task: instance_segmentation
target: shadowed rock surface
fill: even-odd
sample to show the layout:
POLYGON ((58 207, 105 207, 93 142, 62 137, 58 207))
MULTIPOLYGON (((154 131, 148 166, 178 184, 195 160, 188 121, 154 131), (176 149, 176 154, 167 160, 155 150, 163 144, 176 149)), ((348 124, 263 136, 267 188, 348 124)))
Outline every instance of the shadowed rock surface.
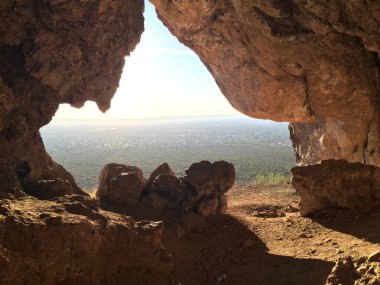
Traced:
POLYGON ((72 176, 61 166, 52 160, 46 152, 38 129, 49 123, 61 103, 68 103, 75 107, 81 107, 88 100, 95 101, 101 111, 105 112, 110 106, 110 101, 116 90, 124 64, 124 57, 132 51, 138 42, 143 29, 143 0, 99 1, 11 1, 5 0, 0 3, 0 171, 0 191, 16 194, 25 187, 30 194, 39 193, 38 187, 45 184, 39 180, 49 180, 51 192, 60 194, 81 193, 72 176), (60 183, 53 181, 58 179, 65 180, 65 184, 71 184, 70 190, 64 191, 53 189, 60 183))
POLYGON ((363 284, 370 285, 376 285, 380 284, 380 251, 374 253, 368 257, 363 257, 356 261, 354 261, 351 257, 347 257, 339 259, 333 269, 326 282, 326 285, 340 285, 338 284, 357 285, 363 284))
POLYGON ((167 211, 174 211, 178 210, 188 212, 194 212, 203 216, 207 216, 225 213, 227 206, 227 199, 224 194, 234 185, 236 174, 233 164, 224 161, 220 161, 212 163, 208 161, 200 161, 202 162, 192 164, 186 172, 185 176, 177 178, 166 162, 153 171, 148 180, 144 183, 142 171, 138 167, 112 163, 106 165, 101 172, 99 180, 99 186, 95 196, 101 199, 105 199, 111 202, 131 206, 152 208, 156 210, 167 211))
POLYGON ((112 202, 118 203, 122 203, 126 204, 130 206, 134 206, 138 203, 143 190, 144 181, 143 174, 142 170, 134 166, 127 166, 122 164, 110 163, 105 166, 102 170, 100 174, 99 181, 99 186, 96 193, 96 196, 101 199, 105 197, 112 202))
POLYGON ((156 280, 157 284, 168 284, 168 276, 173 264, 168 259, 163 260, 163 256, 170 256, 161 245, 161 235, 163 226, 161 222, 136 222, 130 217, 120 215, 99 210, 94 200, 83 196, 72 195, 63 197, 53 201, 42 201, 29 197, 18 199, 6 199, 0 200, 0 279, 2 284, 122 284, 128 280, 133 284, 153 284, 151 280, 156 280))
POLYGON ((293 178, 292 179, 292 184, 301 197, 299 208, 302 215, 306 215, 318 210, 328 207, 341 207, 355 209, 361 208, 368 209, 380 205, 380 168, 369 165, 364 165, 360 163, 352 163, 342 160, 327 160, 315 165, 303 167, 296 167, 292 169, 293 178))

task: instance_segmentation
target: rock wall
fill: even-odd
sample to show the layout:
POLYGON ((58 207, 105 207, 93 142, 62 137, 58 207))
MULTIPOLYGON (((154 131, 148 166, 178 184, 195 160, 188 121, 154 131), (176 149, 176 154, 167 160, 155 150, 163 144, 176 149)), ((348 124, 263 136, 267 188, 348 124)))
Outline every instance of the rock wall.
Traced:
POLYGON ((143 0, 95 1, 19 1, 3 0, 0 4, 0 182, 0 192, 4 192, 17 194, 22 190, 34 195, 40 193, 41 185, 60 195, 81 192, 71 175, 61 166, 54 162, 46 152, 38 129, 49 123, 61 103, 68 103, 75 107, 81 107, 88 100, 95 101, 102 112, 106 111, 110 106, 110 101, 117 88, 124 63, 124 58, 137 44, 143 29, 143 0))
POLYGON ((325 159, 343 159, 375 165, 380 165, 380 146, 379 142, 380 116, 380 78, 379 74, 380 30, 380 2, 376 1, 312 0, 222 0, 218 1, 204 0, 199 1, 151 0, 154 4, 161 20, 178 39, 196 52, 212 74, 220 88, 234 108, 251 117, 291 122, 290 129, 298 164, 312 164, 325 159))
POLYGON ((169 273, 173 266, 170 254, 161 246, 162 222, 152 222, 146 221, 136 222, 130 217, 103 211, 98 209, 94 200, 78 195, 69 195, 54 201, 43 201, 28 197, 21 199, 0 199, 0 276, 1 284, 47 284, 126 284, 126 280, 131 284, 170 284, 169 273))

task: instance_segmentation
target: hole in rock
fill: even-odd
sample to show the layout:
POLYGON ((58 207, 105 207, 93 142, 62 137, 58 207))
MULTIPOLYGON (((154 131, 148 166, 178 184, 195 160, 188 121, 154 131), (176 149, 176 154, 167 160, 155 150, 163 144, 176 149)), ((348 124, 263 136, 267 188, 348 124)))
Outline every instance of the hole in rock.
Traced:
POLYGON ((112 101, 110 110, 103 114, 97 109, 95 102, 88 102, 79 110, 63 103, 50 124, 41 130, 45 145, 49 154, 72 174, 80 187, 91 190, 98 186, 98 178, 100 171, 105 164, 112 162, 136 166, 142 169, 146 178, 160 164, 167 162, 177 175, 181 175, 192 163, 204 160, 214 161, 225 160, 234 164, 237 174, 236 182, 241 184, 256 183, 272 183, 288 181, 290 176, 290 169, 294 164, 294 157, 288 132, 287 123, 276 123, 271 121, 257 120, 241 115, 231 107, 220 91, 211 75, 195 53, 178 42, 158 19, 152 5, 146 2, 145 17, 145 31, 135 51, 127 58, 119 87, 112 101))

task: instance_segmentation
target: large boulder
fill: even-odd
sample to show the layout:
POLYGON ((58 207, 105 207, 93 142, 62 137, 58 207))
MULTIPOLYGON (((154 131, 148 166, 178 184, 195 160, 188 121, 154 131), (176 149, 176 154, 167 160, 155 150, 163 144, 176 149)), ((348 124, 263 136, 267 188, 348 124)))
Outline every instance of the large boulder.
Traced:
POLYGON ((142 193, 143 189, 144 182, 143 173, 140 169, 134 166, 129 166, 121 164, 111 163, 105 166, 102 170, 100 174, 99 181, 99 186, 96 195, 99 199, 105 198, 112 202, 118 203, 122 203, 130 206, 134 206, 138 203, 142 193))
POLYGON ((292 179, 292 184, 301 197, 299 208, 302 215, 306 215, 318 210, 328 207, 341 207, 353 209, 374 207, 380 204, 380 168, 359 163, 350 163, 344 160, 327 160, 315 165, 296 167, 292 169, 293 178, 292 179))
MULTIPOLYGON (((192 164, 189 169, 185 171, 186 175, 182 177, 178 178, 173 175, 169 167, 165 166, 163 169, 169 169, 171 174, 160 174, 156 176, 157 170, 150 176, 155 177, 154 182, 145 184, 145 191, 143 199, 144 204, 148 205, 158 210, 163 210, 167 208, 196 213, 203 216, 207 216, 225 213, 227 206, 227 200, 224 194, 233 186, 235 179, 235 171, 233 165, 224 161, 220 161, 212 163, 208 161, 200 161, 202 162, 192 164)), ((162 168, 162 165, 158 169, 162 168)))
POLYGON ((201 196, 210 194, 214 191, 219 191, 223 193, 227 192, 234 184, 236 175, 235 170, 233 165, 229 163, 224 161, 220 161, 212 163, 208 161, 201 161, 201 162, 192 164, 185 172, 185 176, 182 177, 183 180, 193 186, 197 193, 201 196))

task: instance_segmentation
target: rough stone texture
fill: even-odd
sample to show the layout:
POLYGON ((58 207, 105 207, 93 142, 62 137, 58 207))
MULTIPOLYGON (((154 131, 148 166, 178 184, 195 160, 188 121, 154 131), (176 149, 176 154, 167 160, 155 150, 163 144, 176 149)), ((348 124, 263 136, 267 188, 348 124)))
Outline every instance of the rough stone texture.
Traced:
POLYGON ((6 199, 0 200, 0 276, 1 284, 123 284, 128 280, 129 284, 154 284, 169 284, 167 277, 172 267, 172 262, 166 257, 170 256, 161 245, 162 222, 135 222, 132 218, 98 210, 95 201, 82 196, 73 195, 64 197, 54 201, 42 201, 29 197, 18 199, 6 199))
POLYGON ((363 208, 368 208, 380 205, 380 168, 369 165, 364 165, 360 163, 352 163, 342 160, 328 160, 315 165, 296 167, 292 169, 293 178, 292 179, 292 184, 301 197, 299 208, 301 214, 306 215, 318 210, 328 207, 343 207, 352 209, 363 208))
POLYGON ((182 201, 186 199, 186 197, 188 190, 188 186, 183 181, 172 175, 159 174, 148 189, 148 197, 150 192, 155 194, 158 198, 162 200, 162 205, 166 208, 177 208, 182 201))
POLYGON ((371 256, 367 257, 363 257, 356 261, 349 257, 340 258, 336 263, 330 275, 329 275, 325 284, 328 285, 341 285, 339 284, 359 285, 363 284, 370 285, 380 285, 380 252, 374 252, 371 256))
POLYGON ((196 52, 212 74, 223 93, 237 110, 252 117, 291 122, 290 129, 297 160, 301 164, 312 164, 322 160, 343 158, 347 160, 376 165, 380 165, 380 99, 379 53, 380 49, 380 1, 310 0, 263 1, 259 0, 223 0, 219 1, 205 0, 198 1, 152 0, 161 20, 178 39, 196 52))
MULTIPOLYGON (((149 186, 148 181, 145 187, 144 195, 141 202, 146 206, 159 210, 170 209, 190 212, 194 212, 200 215, 205 216, 224 214, 227 207, 227 200, 224 194, 234 185, 235 179, 235 170, 233 165, 224 161, 220 161, 212 163, 208 161, 200 161, 202 162, 192 164, 189 169, 185 171, 186 175, 179 178, 171 174, 159 174, 149 186)), ((165 169, 171 169, 168 165, 165 169)), ((157 172, 153 172, 152 176, 157 172)))
POLYGON ((214 189, 218 189, 222 193, 224 193, 232 187, 235 181, 235 170, 233 164, 223 161, 214 162, 213 164, 208 161, 201 161, 201 162, 192 164, 189 169, 185 171, 185 175, 182 179, 187 182, 193 186, 198 195, 206 195, 212 193, 214 189))
POLYGON ((92 0, 88 1, 15 1, 5 0, 0 2, 0 183, 0 192, 7 192, 17 195, 26 187, 31 194, 41 192, 37 187, 49 181, 53 193, 61 193, 60 183, 72 184, 64 194, 81 192, 71 175, 47 155, 38 129, 50 122, 60 103, 67 103, 79 108, 88 100, 95 101, 104 113, 110 106, 110 101, 117 88, 124 63, 124 58, 136 45, 143 30, 143 0, 97 1, 92 0), (58 185, 56 190, 54 185, 58 185))
POLYGON ((164 163, 159 166, 152 172, 150 176, 147 180, 145 184, 146 189, 147 188, 151 188, 150 187, 157 176, 161 174, 165 175, 169 175, 174 176, 175 174, 167 163, 164 163))
POLYGON ((143 190, 144 182, 143 172, 138 168, 134 166, 128 166, 121 164, 112 163, 105 165, 100 174, 99 181, 99 186, 95 195, 99 198, 105 198, 112 202, 121 203, 131 206, 135 206, 139 201, 143 190))

